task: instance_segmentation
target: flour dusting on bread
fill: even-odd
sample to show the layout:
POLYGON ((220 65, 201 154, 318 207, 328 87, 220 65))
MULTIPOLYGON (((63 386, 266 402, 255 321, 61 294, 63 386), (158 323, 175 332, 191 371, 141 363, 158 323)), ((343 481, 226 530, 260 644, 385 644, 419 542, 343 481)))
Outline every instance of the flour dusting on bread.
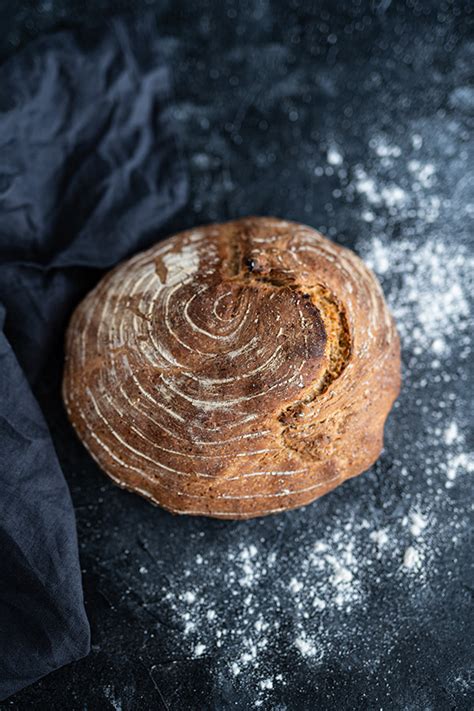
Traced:
POLYGON ((68 331, 63 395, 70 418, 87 448, 113 480, 176 513, 198 514, 224 518, 248 518, 300 507, 368 468, 381 452, 384 421, 399 391, 400 366, 398 334, 375 276, 354 253, 327 240, 309 227, 272 218, 249 218, 181 233, 138 255, 109 273, 77 308, 68 331))

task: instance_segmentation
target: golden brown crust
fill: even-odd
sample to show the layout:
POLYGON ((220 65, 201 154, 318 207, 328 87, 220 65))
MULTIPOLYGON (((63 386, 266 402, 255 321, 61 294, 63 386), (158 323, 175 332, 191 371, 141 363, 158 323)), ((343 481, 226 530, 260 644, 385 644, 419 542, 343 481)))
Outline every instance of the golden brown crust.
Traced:
POLYGON ((109 272, 76 309, 68 329, 63 394, 70 420, 93 457, 119 485, 139 493, 172 512, 228 518, 250 518, 304 505, 368 468, 381 453, 384 421, 400 388, 399 339, 376 278, 354 253, 333 243, 306 226, 274 219, 254 217, 179 233, 109 272))

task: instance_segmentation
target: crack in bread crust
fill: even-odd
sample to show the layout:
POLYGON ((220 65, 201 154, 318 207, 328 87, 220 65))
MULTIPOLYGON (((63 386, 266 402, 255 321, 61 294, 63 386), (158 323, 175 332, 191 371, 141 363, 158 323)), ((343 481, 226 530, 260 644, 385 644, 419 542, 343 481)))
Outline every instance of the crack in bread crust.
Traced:
POLYGON ((341 374, 349 362, 351 355, 351 338, 344 308, 327 288, 322 285, 306 288, 312 301, 320 312, 324 323, 327 337, 327 345, 326 350, 327 360, 326 367, 319 381, 313 387, 309 393, 286 408, 278 415, 278 420, 282 426, 281 436, 285 446, 296 453, 302 458, 321 459, 320 444, 324 442, 324 454, 327 455, 329 439, 327 434, 322 436, 315 433, 316 426, 324 423, 312 421, 311 414, 312 407, 317 399, 328 390, 331 385, 341 374), (306 415, 305 427, 301 427, 301 417, 305 411, 306 415))

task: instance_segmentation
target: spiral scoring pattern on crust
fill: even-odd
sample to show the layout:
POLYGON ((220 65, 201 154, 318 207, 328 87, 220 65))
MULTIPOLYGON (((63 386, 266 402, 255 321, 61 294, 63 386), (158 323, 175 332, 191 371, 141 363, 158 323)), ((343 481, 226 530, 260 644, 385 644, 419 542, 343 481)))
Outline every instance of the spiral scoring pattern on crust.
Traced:
POLYGON ((384 420, 399 390, 399 346, 396 331, 375 277, 352 252, 328 241, 309 227, 269 218, 249 218, 220 225, 212 225, 181 233, 140 254, 110 272, 78 307, 68 328, 63 393, 68 414, 82 441, 104 470, 121 486, 129 488, 174 512, 229 518, 246 518, 301 506, 369 467, 381 451, 384 420))

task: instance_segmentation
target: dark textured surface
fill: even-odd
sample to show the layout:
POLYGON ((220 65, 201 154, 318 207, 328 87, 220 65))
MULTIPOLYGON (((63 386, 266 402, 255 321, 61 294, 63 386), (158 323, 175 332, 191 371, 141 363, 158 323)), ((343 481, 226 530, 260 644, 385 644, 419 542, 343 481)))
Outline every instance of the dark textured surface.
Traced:
MULTIPOLYGON (((454 461, 469 470, 471 372, 465 329, 469 320, 457 289, 451 302, 437 298, 436 282, 447 294, 455 281, 469 295, 464 269, 472 226, 472 183, 468 176, 474 95, 470 82, 474 53, 468 3, 382 2, 369 3, 313 3, 209 3, 193 10, 190 3, 171 4, 153 15, 174 72, 176 103, 172 110, 191 171, 191 201, 169 230, 251 213, 275 214, 310 224, 358 251, 380 269, 386 293, 401 323, 405 388, 387 427, 386 452, 372 471, 304 510, 261 521, 234 523, 175 518, 110 485, 72 435, 59 401, 61 353, 45 372, 39 391, 76 509, 87 609, 92 626, 93 650, 89 657, 57 672, 3 704, 3 708, 225 709, 229 708, 328 709, 472 709, 472 583, 470 539, 471 487, 467 473, 449 479, 454 461), (340 530, 346 543, 354 538, 363 600, 347 611, 329 603, 319 622, 298 620, 300 606, 288 603, 288 581, 299 576, 313 542, 323 539, 336 547, 340 530), (250 588, 267 620, 280 619, 279 632, 271 634, 259 672, 232 675, 228 668, 242 653, 238 628, 255 619, 251 610, 242 611, 241 586, 228 574, 229 552, 255 545, 262 556, 274 551, 278 562, 250 588), (191 641, 183 632, 183 613, 176 600, 180 587, 194 590, 218 611, 220 627, 231 631, 221 647, 206 628, 191 641), (423 535, 423 569, 403 573, 404 551, 412 542, 405 522, 414 506, 429 520, 423 535), (292 643, 301 623, 321 645, 321 655, 303 659, 292 643), (385 528, 391 535, 384 554, 377 556, 361 524, 367 520, 367 532, 385 528), (415 162, 436 167, 435 178, 413 181, 415 162), (263 693, 259 684, 271 674, 274 688, 263 693), (207 649, 201 657, 192 652, 201 636, 207 649), (333 144, 342 158, 326 159, 333 144), (443 333, 450 349, 439 355, 443 333), (206 570, 196 564, 196 556, 204 558, 206 570)), ((2 41, 5 52, 33 32, 63 23, 51 4, 18 4, 2 41)), ((96 11, 66 11, 67 23, 97 21, 96 11)), ((306 580, 316 587, 327 572, 308 573, 306 580)), ((200 626, 206 626, 206 615, 189 608, 200 626)))

